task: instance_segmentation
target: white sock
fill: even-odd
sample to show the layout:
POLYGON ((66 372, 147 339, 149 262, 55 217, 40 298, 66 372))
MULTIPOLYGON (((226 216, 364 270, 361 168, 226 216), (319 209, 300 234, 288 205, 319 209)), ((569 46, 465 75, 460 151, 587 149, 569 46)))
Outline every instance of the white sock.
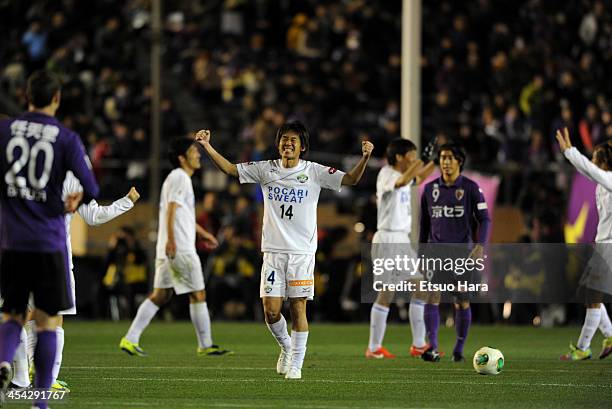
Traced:
POLYGON ((415 299, 410 301, 409 310, 409 317, 412 335, 412 344, 416 347, 423 347, 427 344, 425 339, 426 333, 424 317, 424 301, 415 299))
POLYGON ((285 319, 282 313, 280 320, 272 324, 266 323, 270 331, 282 349, 287 352, 291 350, 291 339, 288 333, 287 328, 287 324, 285 319))
POLYGON ((371 310, 370 325, 370 329, 369 348, 371 352, 375 351, 381 347, 385 333, 386 329, 388 313, 389 313, 389 308, 376 303, 374 303, 371 310))
POLYGON ((159 309, 159 307, 147 298, 140 306, 134 319, 125 337, 130 342, 138 344, 141 335, 144 330, 148 325, 159 309))
POLYGON ((22 387, 26 387, 30 385, 29 376, 29 370, 27 354, 26 350, 27 338, 27 334, 25 328, 22 328, 20 336, 20 341, 14 357, 13 365, 14 367, 14 373, 12 381, 15 385, 22 387))
POLYGON ((56 329, 56 334, 57 346, 55 359, 52 370, 52 384, 56 383, 61 367, 63 354, 64 342, 64 329, 58 326, 56 329))
POLYGON ((26 330, 27 335, 26 350, 29 368, 34 366, 34 354, 37 341, 37 334, 36 325, 34 320, 29 320, 24 327, 26 330))
POLYGON ((584 351, 589 348, 592 339, 597 329, 600 322, 601 316, 601 308, 586 308, 586 316, 577 345, 580 350, 584 351))
POLYGON ((612 336, 612 324, 609 316, 606 309, 605 305, 602 303, 600 306, 601 314, 601 318, 599 324, 599 329, 605 337, 609 337, 612 336))
POLYGON ((291 331, 291 348, 292 358, 291 367, 297 369, 301 370, 303 363, 307 347, 308 331, 304 332, 291 331))
POLYGON ((189 303, 190 317, 195 329, 199 348, 209 348, 213 343, 212 341, 211 324, 209 313, 206 302, 189 303))

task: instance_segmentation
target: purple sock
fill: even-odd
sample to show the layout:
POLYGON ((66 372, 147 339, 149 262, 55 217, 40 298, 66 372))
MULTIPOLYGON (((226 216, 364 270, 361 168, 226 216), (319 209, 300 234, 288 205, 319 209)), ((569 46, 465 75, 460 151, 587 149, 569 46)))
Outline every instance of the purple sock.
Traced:
MULTIPOLYGON (((46 390, 50 388, 53 379, 52 370, 55 358, 57 347, 56 331, 42 331, 37 333, 37 341, 34 358, 36 373, 35 387, 46 390)), ((46 402, 37 402, 39 409, 47 408, 46 402)))
POLYGON ((471 307, 468 307, 468 309, 456 309, 455 314, 456 343, 453 352, 455 354, 463 354, 463 350, 465 342, 466 341, 470 325, 471 325, 471 307))
POLYGON ((15 320, 10 320, 0 325, 0 362, 8 362, 12 364, 15 353, 20 341, 20 335, 22 326, 15 320))
POLYGON ((424 317, 426 332, 430 346, 437 351, 438 347, 438 339, 439 317, 439 305, 426 304, 424 308, 424 317))

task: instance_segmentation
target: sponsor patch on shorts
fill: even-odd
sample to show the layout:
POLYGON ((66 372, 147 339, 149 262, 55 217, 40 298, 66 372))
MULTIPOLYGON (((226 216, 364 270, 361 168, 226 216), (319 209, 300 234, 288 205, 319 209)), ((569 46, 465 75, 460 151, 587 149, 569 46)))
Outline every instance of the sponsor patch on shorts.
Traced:
POLYGON ((313 281, 312 279, 310 280, 292 280, 288 282, 288 285, 292 287, 305 286, 309 286, 313 285, 313 281))

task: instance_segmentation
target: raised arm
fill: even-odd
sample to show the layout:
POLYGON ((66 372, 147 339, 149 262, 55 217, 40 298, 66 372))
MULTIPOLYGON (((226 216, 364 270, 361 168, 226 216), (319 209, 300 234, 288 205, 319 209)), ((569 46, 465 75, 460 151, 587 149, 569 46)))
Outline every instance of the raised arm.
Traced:
POLYGON ((421 168, 421 170, 417 173, 416 178, 416 184, 419 185, 424 182, 427 178, 435 169, 435 162, 431 161, 421 168))
POLYGON ((563 131, 557 129, 556 136, 560 148, 564 155, 577 170, 591 180, 601 185, 608 191, 612 191, 612 172, 603 170, 590 161, 575 148, 572 146, 568 129, 564 127, 563 131))
POLYGON ((228 175, 235 177, 239 176, 236 164, 231 163, 227 159, 214 149, 210 143, 211 134, 209 130, 201 130, 196 133, 195 140, 198 144, 202 146, 208 155, 218 168, 223 172, 228 175))
POLYGON ((395 188, 399 188, 404 186, 411 182, 423 168, 423 163, 421 160, 417 160, 412 164, 411 164, 401 176, 396 180, 395 184, 395 188))
POLYGON ((358 163, 356 164, 354 168, 347 172, 342 178, 341 185, 356 185, 360 180, 364 172, 374 147, 373 143, 366 141, 362 141, 362 156, 358 163))
POLYGON ((87 224, 91 226, 96 226, 107 222, 123 214, 133 208, 135 202, 139 199, 140 195, 134 187, 132 187, 127 195, 115 201, 110 206, 101 206, 94 200, 87 204, 83 204, 78 208, 78 212, 87 224))

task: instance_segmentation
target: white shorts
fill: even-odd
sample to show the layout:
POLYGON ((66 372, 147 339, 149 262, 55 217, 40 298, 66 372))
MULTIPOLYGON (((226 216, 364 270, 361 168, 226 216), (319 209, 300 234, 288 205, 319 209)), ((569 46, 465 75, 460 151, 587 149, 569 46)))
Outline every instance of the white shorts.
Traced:
MULTIPOLYGON (((398 256, 404 257, 406 255, 410 258, 419 258, 412 246, 408 232, 393 231, 385 230, 377 230, 373 236, 371 253, 372 261, 379 258, 394 259, 398 256)), ((405 281, 422 279, 424 275, 419 271, 394 270, 378 277, 379 280, 383 280, 384 283, 395 284, 405 281)))
POLYGON ((580 279, 580 285, 599 292, 608 294, 612 294, 612 243, 598 243, 594 245, 593 252, 585 270, 580 279))
POLYGON ((314 277, 315 255, 292 254, 276 253, 264 253, 260 284, 260 297, 300 298, 305 297, 309 300, 312 300, 314 296, 314 277))
MULTIPOLYGON (((70 281, 69 283, 72 296, 73 303, 74 303, 73 307, 68 309, 59 311, 57 315, 77 315, 76 302, 75 285, 74 274, 72 270, 70 272, 70 281)), ((28 305, 28 309, 32 311, 35 309, 34 301, 31 293, 30 295, 28 305)))
POLYGON ((154 288, 167 289, 172 287, 177 295, 204 290, 204 281, 201 262, 196 253, 185 253, 181 254, 176 254, 174 258, 156 259, 156 265, 154 281, 154 288))

